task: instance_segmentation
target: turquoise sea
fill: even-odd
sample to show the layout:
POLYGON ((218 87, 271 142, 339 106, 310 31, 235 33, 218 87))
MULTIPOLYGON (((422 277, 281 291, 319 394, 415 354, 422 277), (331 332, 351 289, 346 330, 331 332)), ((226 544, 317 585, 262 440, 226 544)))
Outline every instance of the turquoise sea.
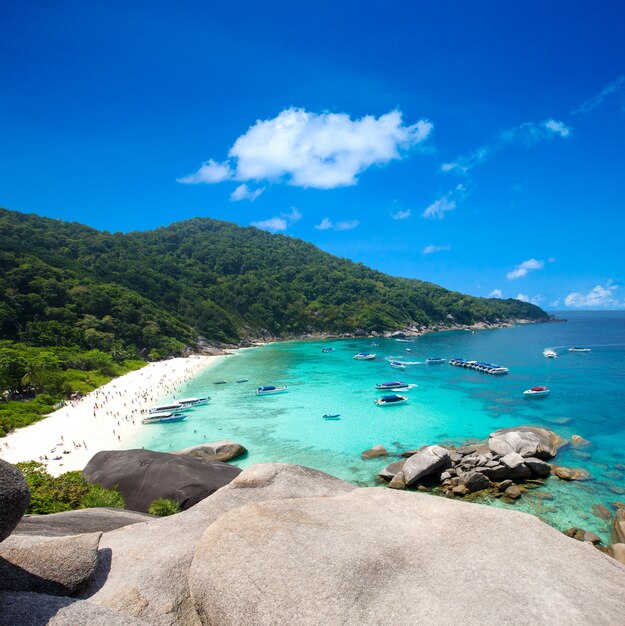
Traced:
POLYGON ((592 442, 586 447, 561 450, 555 462, 568 467, 583 467, 591 473, 591 480, 567 483, 550 477, 538 498, 529 493, 512 506, 493 499, 493 504, 533 512, 561 530, 575 525, 598 533, 606 543, 610 541, 610 522, 599 516, 595 505, 604 504, 613 514, 615 501, 625 501, 625 312, 567 312, 558 315, 569 320, 565 323, 531 324, 492 330, 439 332, 404 341, 378 339, 379 347, 371 347, 371 339, 284 342, 239 351, 199 374, 177 397, 211 395, 210 404, 192 410, 184 423, 145 427, 135 445, 166 452, 207 441, 230 438, 245 445, 250 453, 236 464, 242 467, 265 461, 304 464, 359 484, 374 485, 377 471, 394 459, 361 460, 359 453, 379 443, 394 453, 428 444, 441 443, 460 444, 472 438, 482 439, 498 428, 524 424, 542 425, 567 438, 577 434, 592 442), (443 365, 425 365, 424 360, 429 356, 458 357, 493 362, 510 368, 510 375, 498 377, 443 365), (373 389, 376 383, 399 379, 417 386, 407 392, 410 401, 399 406, 377 407, 372 400, 383 394, 373 389), (288 385, 288 393, 260 398, 253 393, 257 385, 288 385), (524 399, 523 390, 542 383, 549 386, 552 395, 541 399, 524 399), (361 350, 377 353, 375 361, 355 361, 352 356, 361 350), (559 356, 552 360, 542 356, 544 348, 554 348, 559 356), (407 363, 404 372, 390 367, 390 359, 407 363), (569 346, 591 347, 588 353, 569 353, 569 346), (340 419, 328 421, 322 415, 340 413, 340 419), (323 347, 334 347, 334 352, 322 353, 323 347), (227 380, 228 384, 214 385, 216 380, 227 380), (237 378, 247 378, 249 382, 235 383, 237 378))

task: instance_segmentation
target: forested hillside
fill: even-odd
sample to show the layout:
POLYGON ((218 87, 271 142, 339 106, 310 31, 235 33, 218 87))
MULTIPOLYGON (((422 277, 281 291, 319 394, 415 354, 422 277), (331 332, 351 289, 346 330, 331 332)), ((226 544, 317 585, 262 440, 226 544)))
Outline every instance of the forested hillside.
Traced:
POLYGON ((334 257, 301 240, 209 219, 194 219, 151 231, 126 234, 101 232, 82 225, 0 210, 0 334, 4 338, 36 345, 81 346, 132 357, 142 351, 156 358, 177 352, 184 344, 193 344, 198 335, 210 340, 231 341, 266 335, 278 337, 313 332, 383 331, 401 328, 411 324, 428 325, 448 321, 448 314, 459 324, 517 318, 546 319, 548 314, 533 305, 512 300, 474 298, 424 282, 392 277, 347 260, 334 257))

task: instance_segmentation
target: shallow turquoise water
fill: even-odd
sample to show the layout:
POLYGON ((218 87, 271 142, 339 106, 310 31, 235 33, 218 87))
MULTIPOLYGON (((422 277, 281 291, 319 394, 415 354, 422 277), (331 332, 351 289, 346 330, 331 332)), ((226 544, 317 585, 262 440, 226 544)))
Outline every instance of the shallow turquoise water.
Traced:
POLYGON ((567 483, 550 478, 545 489, 554 499, 544 501, 526 494, 516 505, 506 505, 535 513, 557 527, 582 526, 609 541, 610 525, 593 513, 593 505, 604 504, 613 511, 612 501, 625 499, 625 464, 625 438, 625 389, 622 381, 625 364, 625 314, 612 312, 567 314, 568 323, 525 325, 507 329, 434 333, 405 342, 381 338, 379 347, 370 347, 371 339, 284 342, 238 352, 197 376, 180 395, 190 396, 211 395, 210 404, 194 409, 184 423, 146 427, 135 444, 165 452, 216 439, 233 439, 245 445, 251 453, 237 464, 243 467, 263 460, 307 465, 357 483, 373 484, 376 472, 390 460, 360 460, 360 452, 381 442, 391 453, 432 443, 460 443, 472 438, 484 438, 495 429, 522 424, 543 425, 568 438, 575 433, 591 440, 591 446, 581 449, 570 447, 558 454, 557 463, 571 467, 584 467, 592 473, 592 481, 567 483), (428 356, 461 357, 498 363, 510 368, 510 375, 497 377, 444 365, 425 365, 428 356), (373 388, 376 383, 397 379, 418 385, 407 393, 410 401, 399 406, 377 407, 372 401, 382 394, 373 388), (262 397, 254 396, 255 387, 266 384, 288 384, 288 393, 262 397), (548 398, 528 400, 521 395, 527 387, 547 383, 552 391, 548 398), (376 361, 354 361, 352 356, 362 350, 377 353, 376 361), (593 348, 591 353, 568 353, 567 348, 573 345, 593 348), (550 361, 541 354, 546 347, 554 348, 560 356, 550 361), (395 359, 408 363, 404 372, 390 367, 389 361, 395 359), (327 413, 340 413, 341 419, 328 422, 321 417, 327 413), (321 348, 332 346, 336 351, 324 355, 321 348), (227 379, 229 384, 213 385, 215 380, 227 379), (234 383, 243 376, 250 381, 234 383))

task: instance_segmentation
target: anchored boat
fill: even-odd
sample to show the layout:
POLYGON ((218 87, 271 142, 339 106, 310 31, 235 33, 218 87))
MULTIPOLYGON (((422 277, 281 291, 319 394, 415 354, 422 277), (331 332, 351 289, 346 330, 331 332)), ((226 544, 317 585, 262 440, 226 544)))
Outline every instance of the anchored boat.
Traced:
POLYGON ((529 397, 543 397, 548 395, 551 391, 545 386, 536 386, 523 392, 524 397, 528 398, 529 397))
POLYGON ((444 358, 436 357, 431 357, 426 359, 425 363, 428 364, 442 364, 447 362, 448 361, 444 358))
POLYGON ((181 413, 177 412, 162 412, 164 413, 159 413, 148 416, 142 419, 142 424, 144 425, 160 423, 170 423, 183 421, 187 416, 181 413))
POLYGON ((255 394, 259 396, 262 395, 270 395, 284 392, 287 390, 287 386, 261 386, 256 389, 255 394))
POLYGON ((390 381, 385 383, 376 384, 375 387, 378 390, 402 390, 407 389, 410 387, 407 383, 400 381, 390 381))
POLYGON ((186 411, 191 408, 189 405, 185 406, 178 402, 174 402, 168 404, 160 405, 153 407, 149 409, 148 413, 152 414, 157 413, 172 412, 179 411, 177 412, 186 411))
POLYGON ((395 405, 399 404, 408 400, 407 396, 405 396, 398 394, 394 394, 392 395, 382 396, 382 397, 374 401, 376 405, 381 406, 386 406, 395 405))
POLYGON ((473 360, 469 361, 461 358, 454 358, 449 360, 449 363, 454 366, 478 371, 494 375, 504 375, 509 373, 509 369, 495 364, 481 362, 473 360))

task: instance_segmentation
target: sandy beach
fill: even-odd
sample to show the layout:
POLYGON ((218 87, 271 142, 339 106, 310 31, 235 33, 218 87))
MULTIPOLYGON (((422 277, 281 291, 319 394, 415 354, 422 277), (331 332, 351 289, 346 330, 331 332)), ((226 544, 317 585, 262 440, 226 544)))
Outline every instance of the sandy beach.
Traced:
POLYGON ((187 358, 177 358, 149 364, 145 367, 115 379, 78 400, 70 402, 44 419, 30 426, 16 430, 0 440, 0 458, 12 463, 31 460, 39 460, 45 463, 50 473, 56 475, 73 470, 82 470, 94 454, 100 451, 133 448, 132 443, 142 426, 141 419, 151 406, 175 394, 198 372, 216 363, 223 356, 194 356, 187 358))

